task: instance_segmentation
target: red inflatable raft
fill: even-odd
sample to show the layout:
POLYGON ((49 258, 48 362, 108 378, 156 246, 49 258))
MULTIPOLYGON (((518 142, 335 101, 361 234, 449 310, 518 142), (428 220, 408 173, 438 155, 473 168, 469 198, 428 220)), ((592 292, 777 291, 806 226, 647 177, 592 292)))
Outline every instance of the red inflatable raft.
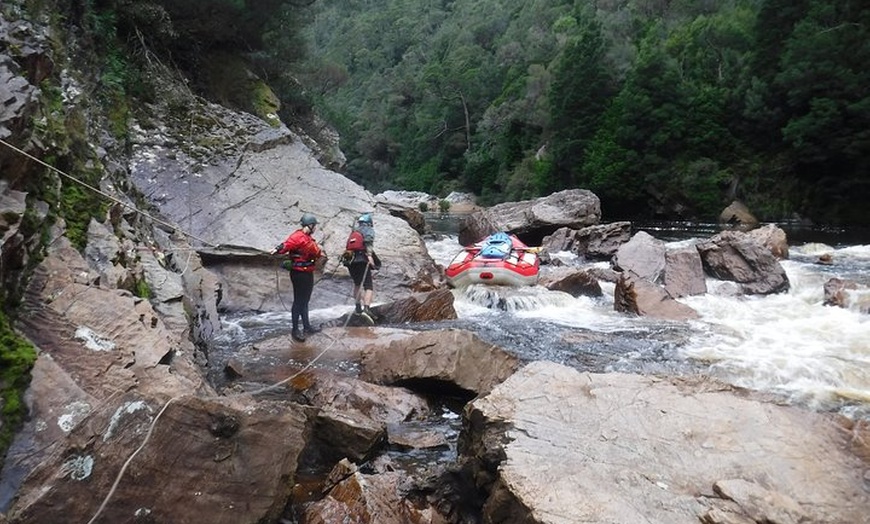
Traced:
POLYGON ((532 248, 526 245, 515 236, 502 232, 492 234, 480 242, 466 248, 456 255, 445 271, 448 284, 453 287, 464 287, 477 283, 481 284, 515 286, 533 285, 537 283, 539 270, 538 248, 532 248))

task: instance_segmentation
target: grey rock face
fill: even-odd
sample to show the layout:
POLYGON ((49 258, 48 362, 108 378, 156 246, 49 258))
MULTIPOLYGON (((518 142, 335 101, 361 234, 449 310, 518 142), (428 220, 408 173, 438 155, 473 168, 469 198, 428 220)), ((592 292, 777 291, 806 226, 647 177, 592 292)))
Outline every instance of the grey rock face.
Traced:
POLYGON ((784 269, 770 250, 755 239, 745 233, 734 231, 726 231, 696 245, 702 258, 705 272, 719 279, 736 282, 744 294, 770 294, 789 290, 789 281, 784 269))
POLYGON ((541 239, 562 227, 577 229, 600 223, 601 215, 600 202, 597 196, 587 190, 574 189, 562 191, 533 200, 499 204, 472 214, 463 221, 459 233, 459 242, 463 245, 469 245, 479 241, 493 232, 504 231, 522 236, 532 236, 541 239))
POLYGON ((699 253, 694 246, 675 249, 668 249, 665 254, 665 266, 662 277, 664 287, 671 296, 677 298, 694 295, 703 294, 707 291, 703 267, 699 253))
MULTIPOLYGON (((206 150, 177 147, 181 138, 172 130, 139 134, 130 168, 131 178, 137 188, 175 224, 191 237, 192 244, 209 250, 212 262, 207 264, 221 276, 224 293, 224 307, 231 309, 280 309, 281 302, 276 294, 275 264, 257 263, 246 265, 250 259, 220 257, 220 249, 231 246, 267 252, 298 228, 302 213, 311 213, 319 220, 314 236, 329 256, 323 274, 346 278, 346 271, 338 262, 352 225, 361 213, 373 212, 376 234, 375 249, 384 264, 377 277, 376 302, 386 301, 403 296, 409 291, 425 291, 438 285, 441 277, 418 233, 405 221, 379 208, 372 194, 345 177, 323 167, 302 140, 285 127, 272 128, 255 118, 218 107, 208 107, 218 125, 197 131, 210 136, 214 144, 206 150)), ((351 285, 348 279, 340 283, 323 281, 325 293, 315 293, 315 300, 346 300, 351 285)))
POLYGON ((727 387, 699 379, 685 381, 619 374, 587 374, 554 363, 534 362, 467 407, 465 435, 459 449, 476 464, 477 481, 491 490, 482 518, 486 522, 505 522, 497 516, 511 515, 510 522, 566 523, 573 522, 608 523, 696 524, 703 515, 733 515, 732 520, 700 520, 706 522, 815 522, 831 524, 866 523, 870 497, 864 487, 863 462, 849 451, 850 434, 833 419, 817 413, 760 402, 732 394, 727 387))
POLYGON ((644 231, 640 231, 633 236, 630 241, 619 247, 612 261, 615 269, 625 271, 631 271, 641 278, 653 282, 659 282, 665 266, 665 245, 663 241, 656 239, 644 231))

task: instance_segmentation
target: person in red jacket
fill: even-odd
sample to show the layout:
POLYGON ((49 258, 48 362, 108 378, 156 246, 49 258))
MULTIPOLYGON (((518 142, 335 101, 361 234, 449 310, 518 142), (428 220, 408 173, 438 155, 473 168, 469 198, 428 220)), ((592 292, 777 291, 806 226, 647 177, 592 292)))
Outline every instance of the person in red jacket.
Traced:
POLYGON ((290 258, 281 265, 289 270, 293 289, 293 302, 291 310, 292 318, 292 336, 295 341, 305 342, 305 335, 315 334, 321 330, 312 326, 309 320, 309 303, 313 289, 315 265, 318 259, 325 255, 312 236, 317 224, 317 218, 306 212, 301 219, 301 228, 293 232, 280 244, 273 249, 273 254, 288 254, 290 258), (302 322, 302 330, 298 329, 300 318, 302 322))

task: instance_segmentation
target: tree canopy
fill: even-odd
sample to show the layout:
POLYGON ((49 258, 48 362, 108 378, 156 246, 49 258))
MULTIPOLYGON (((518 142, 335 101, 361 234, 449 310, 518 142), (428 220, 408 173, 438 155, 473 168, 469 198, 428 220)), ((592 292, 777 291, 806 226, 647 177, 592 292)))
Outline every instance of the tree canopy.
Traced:
POLYGON ((475 192, 484 204, 534 197, 565 188, 584 187, 600 195, 605 213, 612 217, 712 218, 736 197, 763 218, 776 220, 798 216, 828 223, 870 224, 870 124, 870 4, 848 0, 195 0, 79 0, 69 8, 86 22, 98 44, 110 44, 102 80, 108 95, 135 87, 135 76, 110 45, 144 46, 184 71, 202 93, 233 71, 234 65, 215 70, 230 54, 270 85, 282 101, 282 119, 290 124, 314 110, 338 130, 348 162, 344 173, 373 191, 395 188, 420 190, 443 196, 454 190, 475 192))
POLYGON ((321 0, 307 32, 312 51, 301 72, 308 86, 316 87, 315 103, 341 134, 350 176, 373 190, 407 188, 442 194, 452 190, 474 191, 486 202, 532 197, 567 187, 586 187, 601 195, 605 212, 625 217, 710 218, 737 197, 766 218, 778 219, 801 215, 823 222, 868 223, 868 162, 870 158, 870 68, 864 67, 870 54, 870 4, 845 0, 737 0, 710 2, 643 0, 585 2, 566 0, 321 0))

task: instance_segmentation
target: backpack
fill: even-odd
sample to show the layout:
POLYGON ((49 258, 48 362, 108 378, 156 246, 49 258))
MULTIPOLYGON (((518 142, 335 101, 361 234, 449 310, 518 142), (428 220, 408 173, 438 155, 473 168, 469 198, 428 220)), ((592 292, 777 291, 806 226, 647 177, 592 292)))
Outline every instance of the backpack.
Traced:
POLYGON ((353 230, 348 237, 346 244, 346 251, 360 251, 365 250, 364 240, 364 236, 361 232, 357 230, 353 230))

